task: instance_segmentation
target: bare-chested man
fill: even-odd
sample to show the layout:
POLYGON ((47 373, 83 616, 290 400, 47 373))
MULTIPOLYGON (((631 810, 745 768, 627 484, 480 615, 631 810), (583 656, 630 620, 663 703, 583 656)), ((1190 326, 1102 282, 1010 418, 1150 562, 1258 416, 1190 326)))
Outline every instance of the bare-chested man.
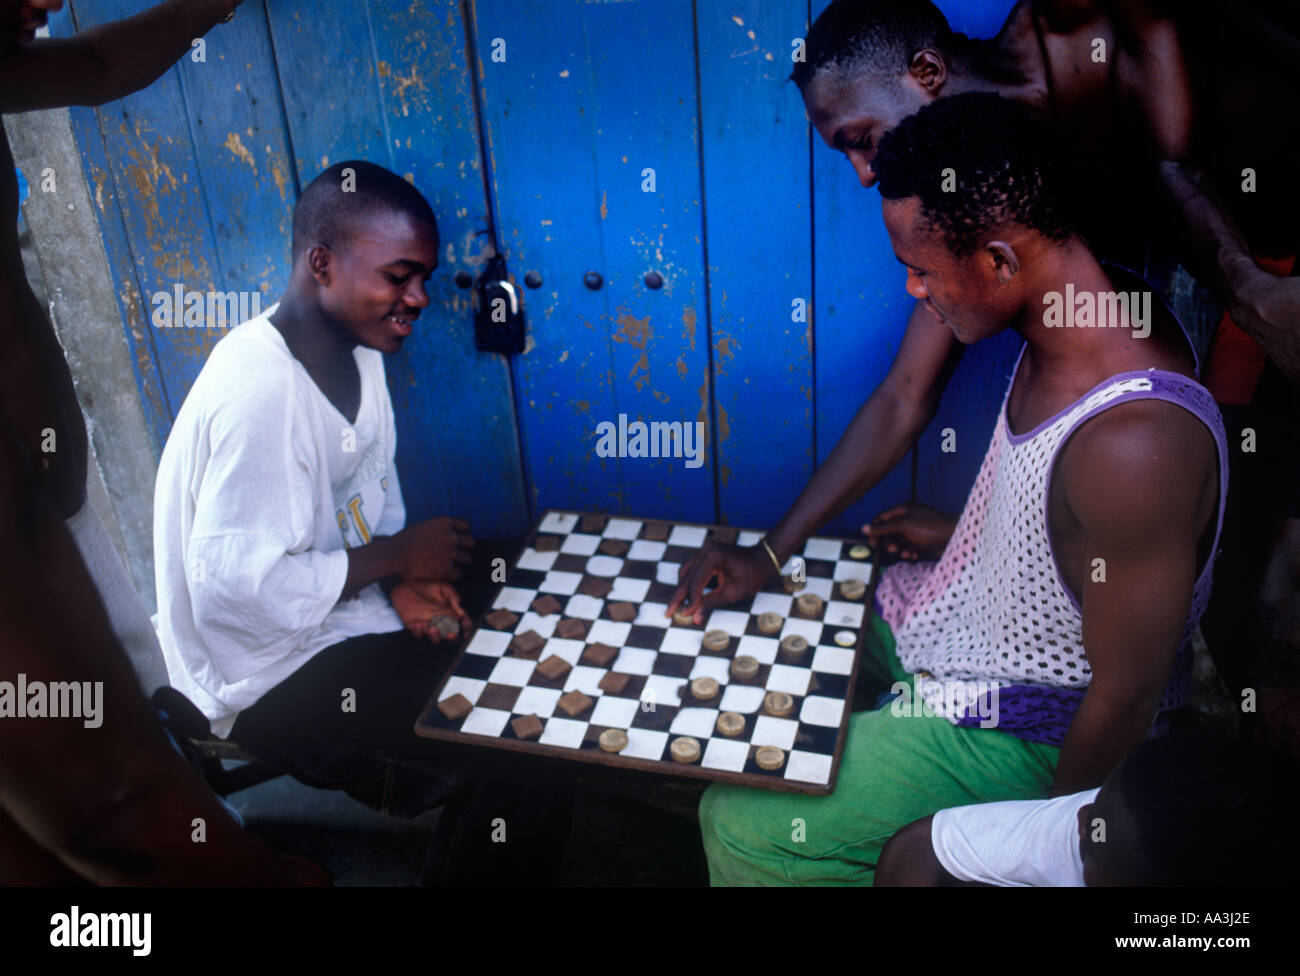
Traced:
MULTIPOLYGON (((147 703, 65 520, 84 515, 88 440, 71 378, 51 326, 25 279, 17 241, 18 196, 15 169, 7 140, 0 129, 0 330, 6 351, 0 365, 0 603, 0 682, 52 685, 56 682, 103 683, 96 725, 77 718, 0 716, 0 883, 209 884, 326 882, 325 874, 308 863, 281 857, 238 826, 168 742, 147 703), (195 818, 205 821, 206 842, 194 843, 195 818)), ((64 40, 36 39, 35 32, 63 0, 0 0, 0 112, 107 102, 147 86, 189 48, 192 41, 232 14, 242 0, 173 0, 128 19, 64 40)))

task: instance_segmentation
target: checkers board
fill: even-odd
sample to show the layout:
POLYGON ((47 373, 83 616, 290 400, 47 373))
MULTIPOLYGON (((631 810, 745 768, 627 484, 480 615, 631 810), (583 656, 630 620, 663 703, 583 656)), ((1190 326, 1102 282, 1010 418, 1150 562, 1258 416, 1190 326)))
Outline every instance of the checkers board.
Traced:
POLYGON ((731 528, 551 510, 546 512, 508 572, 502 587, 415 725, 419 735, 624 767, 793 792, 824 794, 832 792, 844 743, 874 574, 871 559, 849 556, 860 541, 812 537, 801 550, 807 582, 797 590, 822 597, 821 613, 804 617, 783 582, 793 570, 796 556, 753 598, 709 612, 701 626, 683 626, 664 616, 680 570, 707 538, 753 546, 763 534, 731 528), (672 759, 670 743, 687 735, 699 741, 700 756, 689 764, 672 759), (773 691, 789 694, 794 707, 785 718, 766 713, 764 695, 773 691), (758 673, 744 681, 731 675, 730 663, 742 654, 758 661, 758 673), (615 754, 599 748, 599 735, 610 728, 626 733, 626 746, 615 754), (691 682, 701 676, 716 679, 719 692, 704 702, 692 697, 691 682), (735 736, 721 735, 717 720, 723 711, 742 715, 745 729, 735 736), (778 769, 760 769, 755 755, 762 746, 775 746, 784 753, 778 769), (794 660, 782 649, 781 640, 794 633, 806 639, 808 648, 794 660), (759 614, 780 614, 781 630, 768 636, 758 629, 759 614), (703 636, 714 629, 730 636, 726 649, 704 647, 703 636), (868 585, 856 599, 846 599, 838 584, 852 579, 868 585))

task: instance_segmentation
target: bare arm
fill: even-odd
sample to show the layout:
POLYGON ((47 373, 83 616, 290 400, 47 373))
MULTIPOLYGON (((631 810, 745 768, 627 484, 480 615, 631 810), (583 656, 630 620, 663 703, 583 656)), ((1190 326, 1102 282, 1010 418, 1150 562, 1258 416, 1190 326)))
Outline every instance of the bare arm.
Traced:
POLYGON ((1169 404, 1147 401, 1116 407, 1083 428, 1068 445, 1058 468, 1066 500, 1084 541, 1071 575, 1082 580, 1083 641, 1092 670, 1091 682, 1062 746, 1051 794, 1057 796, 1099 786, 1113 767, 1148 733, 1169 678, 1190 604, 1197 568, 1197 543, 1213 515, 1218 484, 1214 442, 1202 424, 1182 409, 1169 404), (1094 581, 1093 559, 1104 559, 1104 581, 1094 581))
POLYGON ((16 49, 8 58, 0 58, 0 112, 13 112, 72 105, 100 105, 147 87, 190 49, 193 40, 205 34, 237 8, 244 0, 169 0, 136 15, 82 32, 71 38, 39 39, 30 45, 16 49))
POLYGON ((874 879, 874 887, 901 886, 946 886, 958 884, 958 880, 945 869, 934 852, 931 837, 933 814, 904 826, 890 838, 882 850, 874 879))

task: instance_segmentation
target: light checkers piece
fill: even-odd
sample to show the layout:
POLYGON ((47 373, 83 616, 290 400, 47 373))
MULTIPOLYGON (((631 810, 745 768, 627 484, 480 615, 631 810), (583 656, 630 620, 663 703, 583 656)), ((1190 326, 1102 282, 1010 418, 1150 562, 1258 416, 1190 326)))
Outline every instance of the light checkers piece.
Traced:
POLYGON ((821 796, 833 790, 844 739, 875 567, 850 555, 854 541, 812 538, 799 553, 806 579, 798 595, 814 594, 823 604, 820 615, 805 616, 777 576, 752 598, 704 613, 701 624, 680 625, 665 615, 681 568, 709 538, 730 537, 742 546, 755 544, 761 534, 688 524, 547 511, 523 550, 507 567, 507 579, 418 721, 419 735, 607 765, 821 796), (694 739, 694 758, 680 758, 678 753, 694 739), (764 708, 770 696, 789 708, 764 708), (863 584, 863 594, 852 600, 853 582, 863 584))

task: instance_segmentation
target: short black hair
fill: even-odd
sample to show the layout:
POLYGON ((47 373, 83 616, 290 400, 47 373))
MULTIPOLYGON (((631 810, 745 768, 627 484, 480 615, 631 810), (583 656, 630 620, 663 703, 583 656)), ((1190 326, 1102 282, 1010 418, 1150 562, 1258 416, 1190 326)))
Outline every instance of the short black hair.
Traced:
POLYGON ((833 71, 845 78, 863 74, 895 79, 906 71, 915 53, 926 48, 945 51, 951 48, 955 37, 942 13, 929 0, 835 0, 815 20, 805 40, 805 60, 795 63, 791 77, 802 93, 817 75, 833 71))
POLYGON ((1270 752, 1238 740, 1188 734, 1149 739, 1137 746, 1117 767, 1103 789, 1117 788, 1137 830, 1136 846, 1155 876, 1143 878, 1146 883, 1171 886, 1252 884, 1290 880, 1297 866, 1297 842, 1293 834, 1296 811, 1295 769, 1270 752))
POLYGON ((889 200, 919 196, 925 220, 942 231, 950 250, 960 258, 978 250, 986 233, 1012 223, 1032 229, 1059 243, 1068 239, 1074 231, 1051 133, 1023 107, 996 94, 976 92, 936 99, 883 135, 872 164, 882 197, 889 200))
POLYGON ((412 219, 429 224, 436 234, 437 224, 432 208, 422 194, 408 181, 379 165, 362 160, 348 160, 331 165, 308 185, 296 203, 293 214, 293 250, 295 259, 307 248, 317 243, 323 243, 334 251, 344 250, 352 238, 354 225, 377 212, 394 212, 409 215, 412 219), (345 170, 352 170, 346 177, 350 189, 344 190, 345 170))

